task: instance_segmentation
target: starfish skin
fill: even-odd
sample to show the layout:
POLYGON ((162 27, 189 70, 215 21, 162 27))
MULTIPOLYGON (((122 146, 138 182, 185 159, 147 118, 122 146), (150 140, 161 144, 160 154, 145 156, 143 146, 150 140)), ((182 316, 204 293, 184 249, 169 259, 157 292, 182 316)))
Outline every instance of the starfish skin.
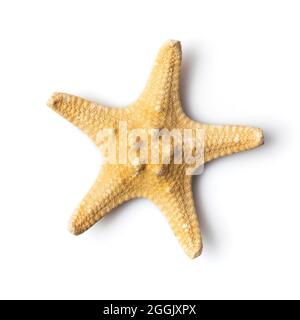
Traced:
MULTIPOLYGON (((118 136, 118 129, 119 121, 126 121, 129 129, 138 128, 179 128, 202 129, 204 138, 204 158, 202 164, 217 158, 257 147, 263 143, 263 133, 261 129, 244 126, 216 125, 210 125, 197 122, 189 118, 183 111, 180 98, 179 86, 181 59, 181 46, 179 41, 169 40, 161 48, 159 52, 149 79, 144 90, 138 99, 126 108, 111 108, 65 93, 54 93, 47 103, 50 107, 83 131, 99 146, 97 134, 101 128, 114 128, 118 136)), ((169 165, 159 164, 117 164, 104 163, 95 182, 75 212, 70 223, 70 231, 77 235, 87 230, 114 208, 127 200, 139 197, 147 198, 156 204, 164 214, 184 250, 189 257, 194 258, 200 255, 202 250, 202 242, 198 218, 195 208, 192 191, 192 175, 186 175, 187 164, 175 164, 171 162, 169 165)))

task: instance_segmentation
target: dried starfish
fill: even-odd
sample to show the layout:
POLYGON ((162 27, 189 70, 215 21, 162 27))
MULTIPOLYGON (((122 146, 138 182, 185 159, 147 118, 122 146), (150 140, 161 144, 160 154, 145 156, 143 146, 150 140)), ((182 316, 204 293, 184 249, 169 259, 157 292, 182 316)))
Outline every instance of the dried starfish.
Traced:
MULTIPOLYGON (((184 114, 180 99, 179 84, 181 60, 181 46, 179 41, 170 40, 163 45, 159 52, 152 72, 144 90, 139 98, 127 108, 109 108, 66 93, 54 93, 50 99, 48 105, 83 131, 98 145, 97 134, 102 128, 114 128, 119 135, 118 129, 119 121, 126 121, 129 128, 181 128, 202 129, 204 133, 204 163, 223 156, 254 148, 263 143, 263 134, 261 129, 242 126, 218 126, 203 124, 192 120, 184 114)), ((192 192, 192 175, 186 175, 186 164, 171 164, 145 164, 137 163, 119 164, 105 163, 94 184, 81 203, 71 219, 70 226, 71 232, 77 235, 87 230, 114 208, 127 200, 138 197, 144 197, 154 202, 166 216, 175 234, 187 255, 192 258, 198 257, 202 250, 202 240, 192 192)))

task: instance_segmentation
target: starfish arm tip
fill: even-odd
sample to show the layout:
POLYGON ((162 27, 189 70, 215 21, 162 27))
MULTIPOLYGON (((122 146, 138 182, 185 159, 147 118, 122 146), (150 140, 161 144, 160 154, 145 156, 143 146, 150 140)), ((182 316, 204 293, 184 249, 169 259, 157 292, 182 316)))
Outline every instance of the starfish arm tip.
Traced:
POLYGON ((173 39, 169 39, 164 43, 168 46, 181 48, 181 42, 178 40, 173 39))
POLYGON ((200 248, 192 253, 192 254, 189 255, 191 259, 194 259, 200 256, 202 252, 202 247, 200 248))
POLYGON ((206 129, 205 138, 205 145, 204 149, 205 153, 205 162, 224 156, 256 148, 264 144, 264 134, 262 129, 254 127, 230 125, 220 126, 208 125, 206 129))
POLYGON ((202 254, 203 246, 201 238, 199 242, 197 245, 196 245, 190 248, 188 248, 185 250, 187 255, 192 259, 194 259, 198 257, 202 254))
POLYGON ((74 219, 76 212, 72 215, 72 216, 68 224, 68 229, 71 234, 72 232, 72 234, 77 236, 84 232, 84 230, 82 230, 82 229, 79 224, 78 224, 76 219, 74 219))
POLYGON ((255 135, 255 139, 257 146, 263 145, 264 143, 264 133, 262 129, 258 128, 255 129, 254 137, 255 135))
POLYGON ((241 131, 242 140, 246 141, 245 145, 244 143, 245 150, 256 148, 264 144, 264 134, 262 129, 254 127, 247 127, 245 131, 241 131), (244 135, 244 139, 243 137, 244 135))
POLYGON ((179 60, 181 60, 182 49, 181 42, 178 40, 170 39, 166 41, 165 42, 161 49, 160 53, 168 52, 170 50, 172 53, 172 57, 176 56, 176 55, 180 57, 179 60))
POLYGON ((49 107, 54 109, 57 104, 61 101, 62 95, 61 93, 55 92, 50 96, 50 97, 47 102, 47 104, 49 107))

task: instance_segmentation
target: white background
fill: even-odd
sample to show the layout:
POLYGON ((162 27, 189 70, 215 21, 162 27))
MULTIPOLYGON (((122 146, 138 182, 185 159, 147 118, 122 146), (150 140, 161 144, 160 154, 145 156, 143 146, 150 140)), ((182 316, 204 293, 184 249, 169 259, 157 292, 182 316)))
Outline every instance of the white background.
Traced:
POLYGON ((0 5, 0 137, 1 141, 0 168, 0 298, 90 298, 94 299, 127 298, 196 298, 300 298, 300 233, 299 176, 300 56, 300 1, 251 0, 207 1, 29 1, 3 1, 0 5), (101 159, 98 151, 86 136, 46 106, 46 102, 53 91, 64 91, 113 106, 126 106, 138 96, 144 85, 159 47, 168 38, 181 40, 183 48, 182 98, 187 114, 196 119, 210 123, 251 125, 263 128, 265 132, 265 145, 258 149, 218 160, 206 166, 204 174, 195 179, 194 188, 204 239, 204 250, 201 257, 191 261, 177 243, 164 217, 152 203, 141 199, 129 202, 116 210, 83 235, 76 237, 67 232, 68 219, 96 177, 101 159))

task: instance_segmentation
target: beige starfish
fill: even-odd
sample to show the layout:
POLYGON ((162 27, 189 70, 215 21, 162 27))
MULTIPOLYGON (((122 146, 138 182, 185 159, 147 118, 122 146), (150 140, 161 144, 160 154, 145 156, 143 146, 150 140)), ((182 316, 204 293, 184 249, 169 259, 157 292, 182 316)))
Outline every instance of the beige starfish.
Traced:
MULTIPOLYGON (((204 158, 201 164, 223 156, 257 147, 263 143, 263 133, 260 129, 243 126, 216 126, 199 123, 190 119, 183 111, 180 99, 179 84, 181 60, 181 42, 172 40, 165 43, 159 51, 154 67, 146 86, 140 97, 127 108, 109 108, 81 98, 63 93, 54 93, 47 104, 83 131, 99 146, 100 143, 96 136, 102 128, 114 128, 115 135, 120 136, 119 121, 126 121, 128 129, 139 128, 158 128, 201 129, 204 137, 204 158)), ((127 200, 138 197, 144 197, 154 202, 165 215, 184 250, 189 257, 194 258, 201 254, 202 248, 202 243, 197 213, 195 209, 192 191, 191 175, 186 174, 187 163, 176 164, 172 160, 170 164, 164 164, 161 159, 158 164, 144 164, 140 162, 123 164, 105 162, 94 184, 80 204, 71 220, 70 227, 71 232, 77 235, 87 230, 114 208, 127 200)))

